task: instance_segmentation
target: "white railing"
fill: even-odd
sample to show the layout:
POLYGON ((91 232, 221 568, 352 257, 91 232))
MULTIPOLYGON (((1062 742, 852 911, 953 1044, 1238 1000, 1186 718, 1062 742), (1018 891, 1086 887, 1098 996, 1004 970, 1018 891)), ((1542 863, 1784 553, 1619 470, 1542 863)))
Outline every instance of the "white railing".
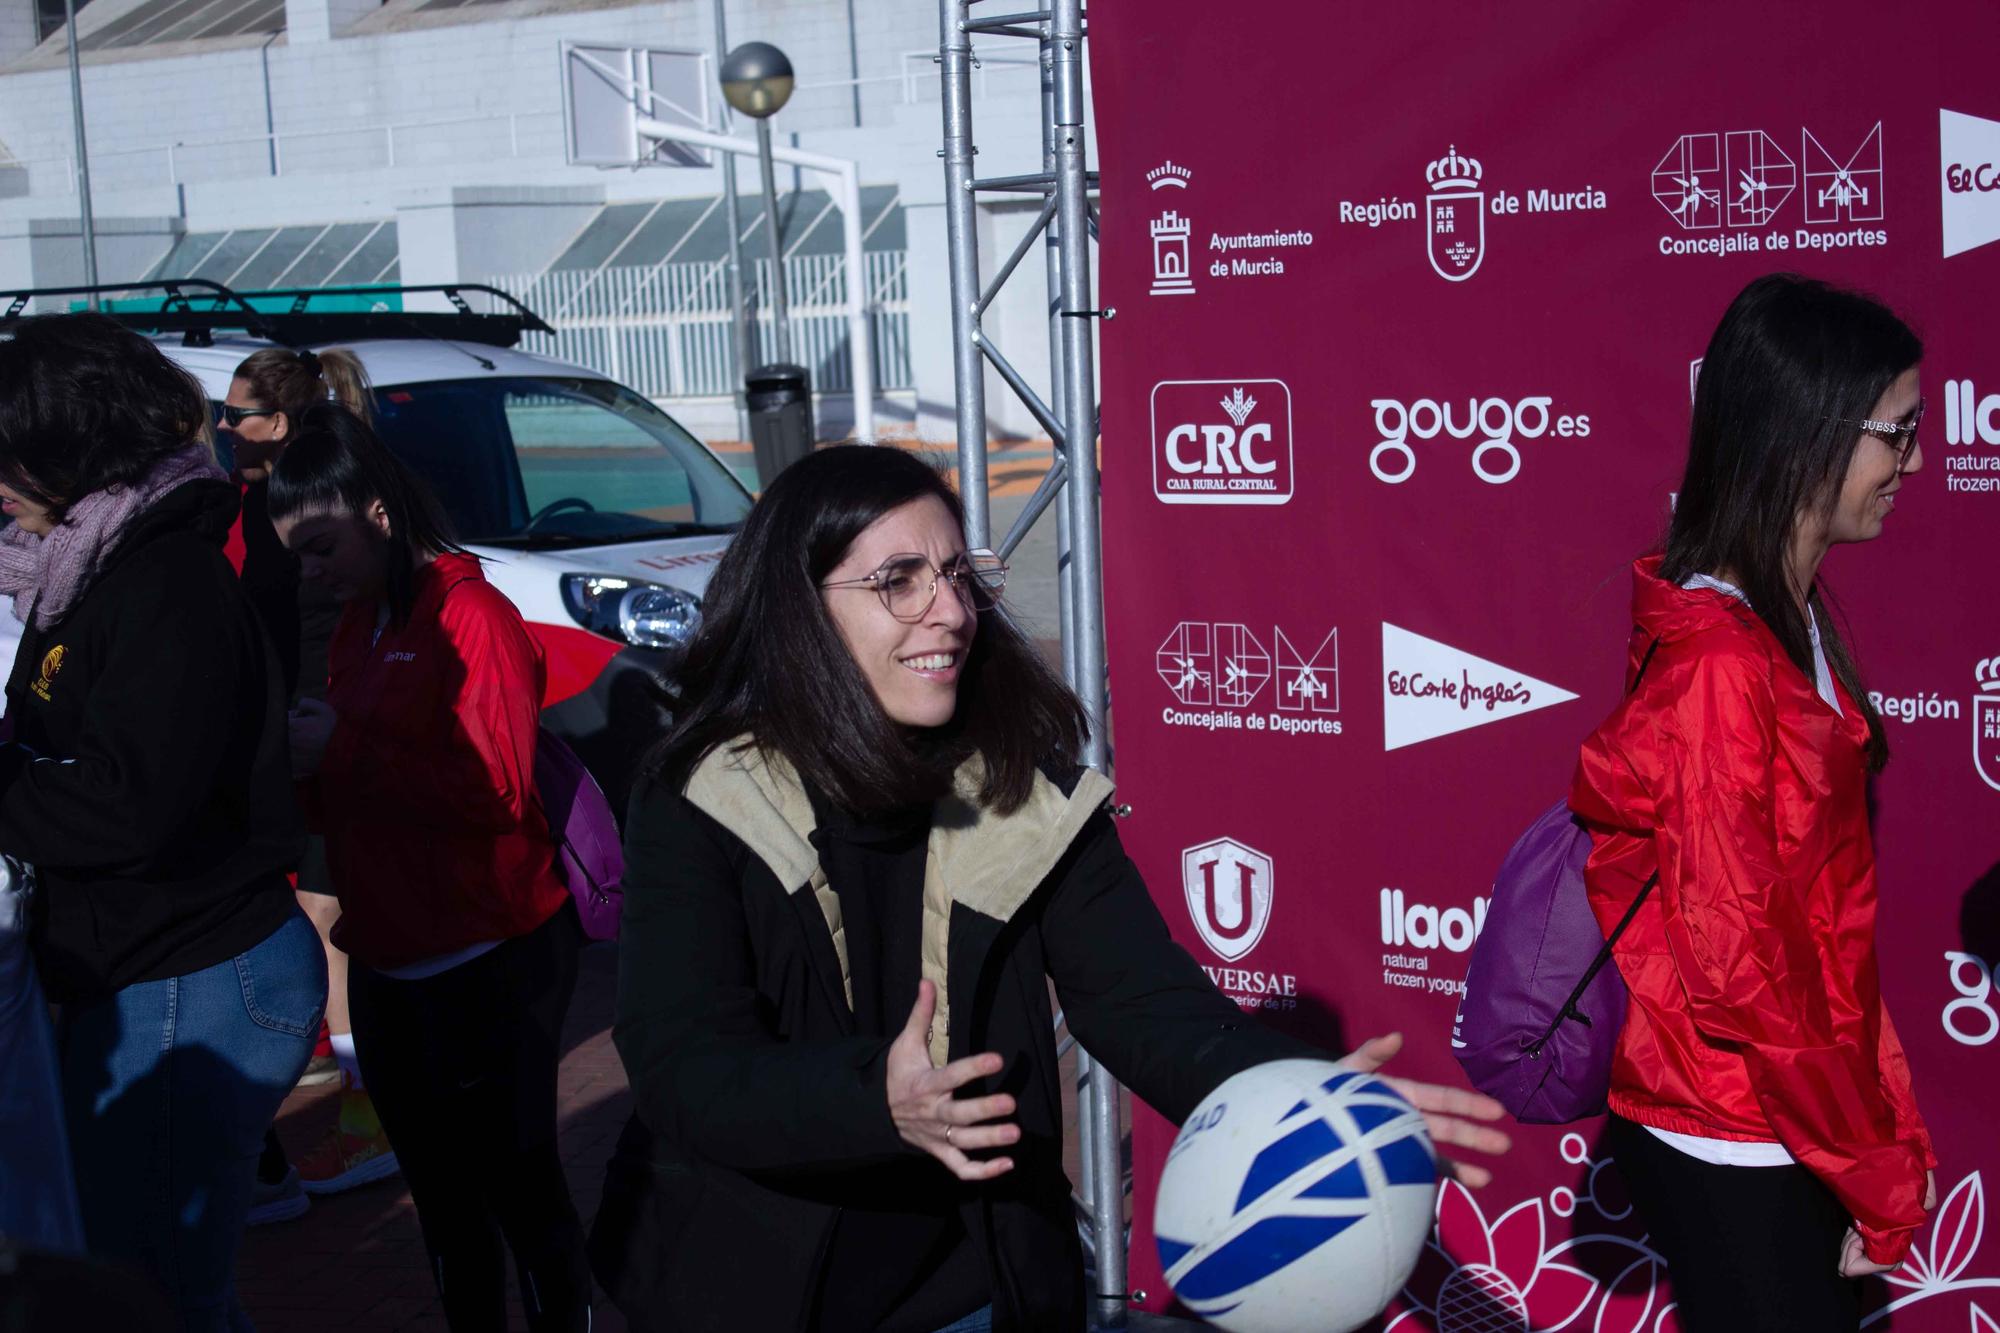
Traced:
MULTIPOLYGON (((518 297, 553 327, 554 334, 524 334, 522 349, 588 366, 652 398, 726 396, 734 392, 727 271, 722 261, 564 271, 490 278, 485 281, 518 297)), ((851 392, 846 275, 841 255, 808 255, 785 260, 793 358, 810 371, 814 389, 827 392, 851 392)), ((878 391, 911 387, 906 256, 904 251, 877 251, 863 257, 870 290, 870 320, 878 391)), ((761 296, 768 286, 769 260, 748 264, 745 276, 758 316, 751 336, 756 347, 772 347, 769 302, 761 296)))
MULTIPOLYGON (((164 185, 173 186, 262 176, 366 170, 438 164, 456 160, 560 159, 564 156, 563 117, 559 110, 466 116, 187 139, 115 148, 93 147, 90 156, 93 184, 98 190, 164 185)), ((893 84, 906 105, 934 101, 939 95, 936 49, 902 51, 897 73, 850 80, 833 80, 799 85, 799 93, 893 84)), ((1032 90, 1039 60, 1016 54, 1010 45, 1004 55, 981 47, 973 77, 975 98, 991 95, 995 78, 1003 80, 1001 92, 1032 90)), ((0 162, 27 170, 33 195, 76 192, 74 157, 66 153, 37 158, 16 158, 0 162)))
MULTIPOLYGON (((91 148, 92 183, 99 189, 156 185, 179 185, 250 177, 430 165, 454 160, 510 158, 561 158, 563 149, 561 112, 532 112, 282 131, 276 133, 187 139, 123 148, 91 148)), ((75 192, 74 157, 65 154, 17 162, 34 173, 40 167, 75 192)), ((34 194, 55 193, 37 185, 34 194)))

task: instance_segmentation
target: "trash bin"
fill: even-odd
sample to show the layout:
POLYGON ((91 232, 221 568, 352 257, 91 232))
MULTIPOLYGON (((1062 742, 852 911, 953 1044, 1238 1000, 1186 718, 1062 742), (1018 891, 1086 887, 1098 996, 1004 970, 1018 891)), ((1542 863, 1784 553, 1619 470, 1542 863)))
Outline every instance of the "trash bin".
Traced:
POLYGON ((761 485, 767 488, 781 470, 810 453, 815 439, 809 376, 804 366, 779 363, 756 368, 746 376, 747 403, 755 462, 761 485))

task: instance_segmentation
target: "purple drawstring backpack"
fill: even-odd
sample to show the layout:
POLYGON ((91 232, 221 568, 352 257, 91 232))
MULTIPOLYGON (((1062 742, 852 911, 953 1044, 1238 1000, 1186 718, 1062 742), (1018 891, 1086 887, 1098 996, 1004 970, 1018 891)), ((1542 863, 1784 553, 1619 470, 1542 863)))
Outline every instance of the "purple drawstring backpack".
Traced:
POLYGON ((610 802, 578 756, 544 726, 538 732, 534 766, 535 785, 557 850, 557 869, 573 896, 586 937, 599 941, 616 939, 622 908, 622 877, 624 866, 619 828, 610 802))
MULTIPOLYGON (((1509 851, 1494 880, 1485 926, 1474 946, 1452 1036, 1452 1051, 1474 1087, 1498 1100, 1521 1123, 1563 1124, 1605 1111, 1611 1067, 1630 996, 1611 958, 1613 948, 1658 880, 1657 871, 1647 880, 1607 940, 1588 902, 1585 872, 1592 837, 1561 800, 1535 820, 1509 851)), ((1631 686, 1635 691, 1659 643, 1649 647, 1631 686)))

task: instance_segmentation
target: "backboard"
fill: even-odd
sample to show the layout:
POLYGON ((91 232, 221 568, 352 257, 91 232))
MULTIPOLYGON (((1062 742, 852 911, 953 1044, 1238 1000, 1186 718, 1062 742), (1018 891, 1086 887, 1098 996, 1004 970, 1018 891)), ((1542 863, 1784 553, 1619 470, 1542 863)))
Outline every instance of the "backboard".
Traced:
POLYGON ((712 81, 708 54, 684 49, 636 48, 565 42, 561 46, 566 159, 570 164, 606 167, 669 166, 708 166, 710 151, 684 144, 641 139, 636 124, 642 117, 702 129, 713 129, 709 91, 712 81))

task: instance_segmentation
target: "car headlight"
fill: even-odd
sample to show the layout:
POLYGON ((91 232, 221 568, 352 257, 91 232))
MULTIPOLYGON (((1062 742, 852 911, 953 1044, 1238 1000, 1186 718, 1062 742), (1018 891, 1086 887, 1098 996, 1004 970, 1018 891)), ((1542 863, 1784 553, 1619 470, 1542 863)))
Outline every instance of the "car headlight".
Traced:
POLYGON ((640 647, 658 649, 685 649, 698 628, 701 620, 700 598, 677 588, 605 574, 566 574, 561 582, 564 604, 575 621, 584 629, 640 647))

